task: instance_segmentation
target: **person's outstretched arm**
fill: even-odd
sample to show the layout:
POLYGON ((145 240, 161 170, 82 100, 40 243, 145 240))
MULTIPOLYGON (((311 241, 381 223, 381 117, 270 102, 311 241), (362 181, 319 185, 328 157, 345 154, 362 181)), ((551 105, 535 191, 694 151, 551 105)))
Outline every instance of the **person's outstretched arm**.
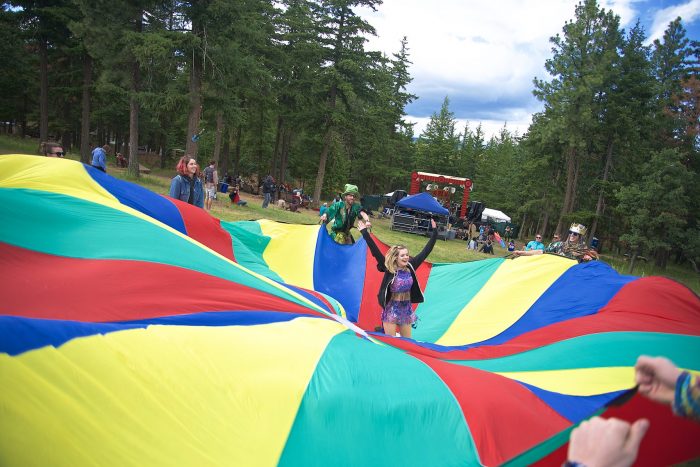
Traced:
POLYGON ((682 372, 668 359, 661 357, 640 356, 635 366, 635 380, 639 387, 639 392, 643 395, 657 402, 668 405, 672 404, 674 399, 676 382, 682 372))
POLYGON ((320 216, 320 222, 325 224, 331 222, 335 217, 337 209, 336 203, 332 203, 328 208, 325 213, 320 216))
POLYGON ((682 371, 672 362, 668 358, 660 357, 639 356, 635 368, 635 380, 639 387, 639 393, 659 403, 671 405, 674 413, 700 422, 700 384, 697 378, 692 376, 687 372, 682 371))
POLYGON ((384 262, 385 258, 367 230, 367 225, 364 221, 358 220, 358 229, 361 233, 367 244, 373 256, 377 262, 378 268, 381 271, 385 271, 386 269, 384 262))
POLYGON ((544 251, 542 250, 526 250, 528 251, 520 250, 516 250, 514 251, 513 252, 514 256, 531 256, 540 255, 544 253, 544 251))
POLYGON ((431 220, 432 233, 430 239, 426 245, 423 250, 410 260, 412 266, 416 269, 418 268, 431 252, 436 242, 438 234, 438 230, 434 219, 431 220))
POLYGON ((640 444, 649 427, 649 422, 645 419, 638 420, 632 424, 615 418, 605 419, 594 417, 589 420, 583 422, 576 428, 571 433, 568 451, 568 465, 577 464, 591 467, 596 466, 627 467, 632 465, 637 457, 640 444))

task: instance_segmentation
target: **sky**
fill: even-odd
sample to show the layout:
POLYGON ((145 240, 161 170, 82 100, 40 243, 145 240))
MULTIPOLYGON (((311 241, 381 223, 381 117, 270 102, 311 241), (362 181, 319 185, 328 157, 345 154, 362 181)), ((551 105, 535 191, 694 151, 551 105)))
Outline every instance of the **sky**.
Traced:
MULTIPOLYGON (((406 108, 407 120, 415 123, 414 132, 417 137, 424 130, 432 114, 439 112, 445 96, 449 97, 451 110, 458 122, 457 131, 462 133, 467 122, 472 130, 480 123, 487 138, 499 132, 504 125, 512 132, 524 135, 533 115, 544 107, 532 94, 534 78, 549 79, 543 65, 551 55, 550 38, 561 32, 566 21, 574 18, 576 0, 384 0, 375 12, 365 8, 358 11, 376 30, 378 36, 369 38, 366 49, 382 51, 389 56, 399 50, 401 38, 407 36, 412 82, 407 89, 419 98, 406 108)), ((680 15, 689 39, 700 40, 700 0, 599 0, 600 6, 620 16, 622 29, 629 30, 639 21, 644 28, 649 42, 661 37, 670 22, 680 15)))

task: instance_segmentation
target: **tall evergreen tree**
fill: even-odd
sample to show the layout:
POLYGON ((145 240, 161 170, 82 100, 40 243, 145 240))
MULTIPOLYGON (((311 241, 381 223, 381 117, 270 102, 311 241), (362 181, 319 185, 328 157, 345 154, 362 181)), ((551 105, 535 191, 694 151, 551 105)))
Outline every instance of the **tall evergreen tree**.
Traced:
POLYGON ((594 149, 595 142, 592 138, 597 134, 599 109, 596 105, 596 98, 601 92, 605 92, 604 85, 606 71, 610 69, 617 57, 616 50, 619 44, 619 18, 613 14, 599 8, 596 0, 586 0, 576 6, 575 20, 566 23, 563 29, 563 36, 557 35, 551 39, 553 46, 553 56, 545 62, 545 67, 553 79, 548 82, 536 79, 534 95, 545 103, 545 109, 549 111, 560 126, 567 130, 559 135, 566 160, 566 185, 562 207, 556 229, 557 232, 561 232, 567 216, 574 211, 582 165, 594 149))
POLYGON ((374 28, 357 14, 352 8, 362 6, 374 9, 381 4, 381 0, 321 0, 318 4, 316 14, 318 19, 320 43, 323 48, 322 61, 325 65, 320 72, 317 79, 325 105, 322 123, 322 144, 313 196, 313 200, 319 200, 324 181, 328 156, 333 142, 337 135, 339 121, 343 119, 354 94, 361 92, 366 84, 364 77, 369 58, 364 48, 367 34, 375 34, 374 28))
POLYGON ((416 161, 416 167, 429 172, 451 174, 458 157, 459 143, 459 136, 456 131, 456 121, 453 113, 449 108, 449 98, 445 97, 439 112, 434 113, 419 140, 417 144, 416 161))
POLYGON ((29 42, 31 32, 22 26, 23 14, 19 11, 1 9, 0 14, 0 54, 7 62, 13 64, 0 75, 0 121, 8 122, 10 126, 7 130, 18 132, 23 138, 27 132, 27 121, 29 115, 36 104, 34 96, 38 94, 36 71, 39 67, 35 57, 36 53, 30 53, 30 46, 29 42))
POLYGON ((50 96, 50 84, 49 68, 55 66, 56 61, 62 53, 62 49, 70 39, 70 32, 67 26, 76 12, 69 0, 15 0, 9 3, 15 7, 19 7, 23 30, 34 46, 39 59, 39 68, 38 72, 40 93, 39 102, 39 136, 41 141, 45 141, 49 138, 50 96))

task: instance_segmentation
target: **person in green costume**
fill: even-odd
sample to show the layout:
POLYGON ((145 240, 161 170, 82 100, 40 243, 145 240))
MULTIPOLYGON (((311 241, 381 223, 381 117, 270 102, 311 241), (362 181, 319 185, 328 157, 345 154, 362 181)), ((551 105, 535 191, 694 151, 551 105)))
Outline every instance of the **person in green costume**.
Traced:
POLYGON ((342 197, 343 199, 330 205, 327 210, 319 217, 321 222, 331 224, 331 230, 330 235, 336 243, 343 244, 354 244, 354 239, 350 232, 359 216, 367 224, 369 224, 369 217, 359 202, 360 195, 357 186, 350 184, 346 184, 342 197))

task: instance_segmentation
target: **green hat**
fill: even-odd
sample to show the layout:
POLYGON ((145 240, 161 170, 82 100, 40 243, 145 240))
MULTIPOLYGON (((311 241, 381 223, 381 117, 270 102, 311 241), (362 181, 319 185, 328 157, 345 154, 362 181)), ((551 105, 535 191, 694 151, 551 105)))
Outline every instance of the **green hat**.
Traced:
POLYGON ((359 199, 360 195, 358 188, 356 185, 349 184, 345 184, 344 193, 343 191, 342 196, 346 196, 347 194, 351 194, 355 196, 356 199, 359 199))

